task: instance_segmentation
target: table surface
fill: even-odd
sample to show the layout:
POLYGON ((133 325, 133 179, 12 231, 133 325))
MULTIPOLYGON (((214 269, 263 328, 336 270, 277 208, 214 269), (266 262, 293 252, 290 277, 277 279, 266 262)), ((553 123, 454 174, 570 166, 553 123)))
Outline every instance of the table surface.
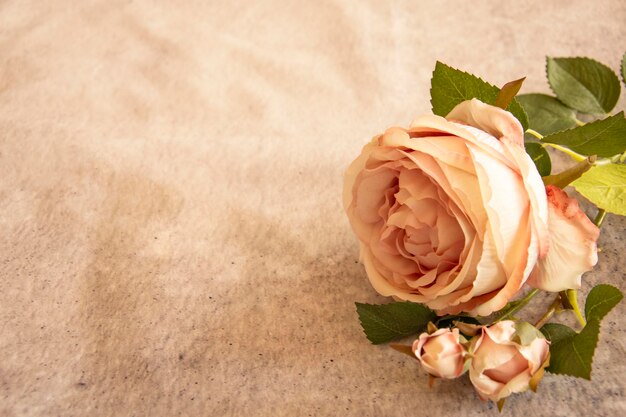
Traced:
MULTIPOLYGON (((546 91, 544 56, 591 56, 618 68, 626 37, 626 8, 621 1, 480 2, 448 1, 347 2, 343 1, 275 2, 11 1, 0 4, 0 342, 0 414, 4 416, 243 416, 397 416, 498 415, 493 405, 479 401, 467 379, 427 386, 427 378, 415 363, 385 346, 371 346, 361 334, 353 302, 385 302, 368 284, 340 201, 343 171, 369 138, 391 125, 407 125, 414 116, 430 111, 429 81, 436 59, 477 74, 497 84, 527 75, 523 92, 546 91)), ((624 322, 625 302, 605 319, 591 382, 547 375, 537 395, 528 392, 508 399, 507 416, 615 416, 626 412, 624 322)), ((623 285, 624 219, 608 215, 603 231, 599 266, 584 277, 584 292, 599 281, 623 285)))

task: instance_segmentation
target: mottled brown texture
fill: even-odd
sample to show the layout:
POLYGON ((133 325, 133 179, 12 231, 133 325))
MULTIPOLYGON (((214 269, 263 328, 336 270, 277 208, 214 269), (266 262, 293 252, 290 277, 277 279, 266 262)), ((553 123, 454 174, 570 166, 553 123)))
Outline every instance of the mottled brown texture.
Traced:
MULTIPOLYGON (((342 172, 367 140, 391 124, 407 125, 414 116, 429 110, 429 77, 437 59, 479 74, 498 84, 527 75, 523 91, 546 91, 543 55, 588 55, 617 66, 624 48, 626 12, 623 2, 529 2, 405 1, 392 2, 234 2, 56 1, 0 2, 0 416, 115 416, 296 415, 396 416, 495 415, 495 408, 479 401, 468 381, 440 383, 428 390, 426 374, 413 362, 389 348, 369 346, 358 326, 353 301, 379 302, 357 261, 357 245, 341 207, 342 172)), ((625 414, 624 312, 625 302, 606 318, 591 382, 547 375, 536 395, 524 393, 508 400, 505 412, 512 416, 612 416, 625 414)), ((599 267, 584 278, 585 290, 598 281, 623 286, 624 220, 608 215, 601 240, 599 267)))

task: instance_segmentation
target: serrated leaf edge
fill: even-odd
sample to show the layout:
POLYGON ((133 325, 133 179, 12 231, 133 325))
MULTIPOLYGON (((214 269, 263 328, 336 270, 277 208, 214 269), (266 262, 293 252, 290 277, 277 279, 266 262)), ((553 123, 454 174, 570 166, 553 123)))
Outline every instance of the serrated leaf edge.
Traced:
POLYGON ((589 311, 585 308, 585 316, 587 320, 590 320, 591 312, 600 305, 603 305, 608 302, 613 300, 618 299, 617 303, 615 303, 611 309, 603 316, 599 318, 592 318, 597 320, 601 320, 624 298, 624 296, 618 288, 608 284, 600 284, 596 286, 595 285, 594 289, 600 287, 609 287, 619 292, 615 296, 608 299, 604 299, 599 302, 595 306, 591 307, 589 311))
MULTIPOLYGON (((600 65, 610 70, 613 74, 617 78, 619 83, 619 77, 616 75, 614 70, 605 64, 592 58, 582 56, 566 57, 550 57, 546 56, 545 74, 551 91, 553 92, 558 100, 562 102, 558 97, 557 93, 553 87, 548 74, 548 70, 549 60, 560 59, 581 59, 591 61, 600 65)), ((605 111, 602 105, 596 101, 599 108, 603 109, 604 113, 608 114, 612 109, 605 111)), ((590 93, 586 86, 582 86, 590 93)), ((566 107, 571 108, 564 103, 566 107)), ((618 103, 619 101, 619 93, 618 95, 618 103)), ((592 95, 596 99, 592 92, 591 96, 592 95)), ((566 72, 571 75, 567 70, 566 72)), ((613 108, 616 106, 614 104, 613 108)))
MULTIPOLYGON (((431 110, 433 114, 437 115, 434 110, 433 97, 433 91, 432 80, 436 71, 437 71, 437 66, 440 65, 459 72, 477 79, 492 87, 496 88, 500 92, 500 87, 487 81, 476 75, 463 70, 458 69, 442 62, 437 60, 434 68, 431 74, 431 86, 429 92, 431 97, 430 102, 431 106, 431 110)), ((524 117, 526 121, 526 126, 524 127, 523 120, 519 120, 514 116, 520 123, 525 131, 528 127, 529 121, 528 116, 525 110, 521 104, 517 100, 515 96, 513 98, 505 110, 512 114, 511 110, 511 106, 515 104, 519 107, 520 112, 524 117)), ((462 94, 455 85, 455 87, 461 96, 462 94)), ((495 104, 486 103, 492 106, 495 106, 495 104)), ((447 115, 440 115, 441 117, 445 117, 447 115)))
MULTIPOLYGON (((389 321, 379 318, 379 315, 373 313, 366 308, 369 307, 379 307, 389 305, 387 304, 372 304, 355 302, 357 313, 362 330, 368 340, 373 344, 377 345, 386 343, 396 339, 408 336, 414 334, 413 331, 409 333, 402 331, 400 327, 391 327, 388 325, 389 321), (367 316, 368 319, 390 332, 396 334, 390 338, 387 338, 383 340, 373 339, 367 333, 364 323, 363 316, 367 316), (359 310, 359 306, 366 306, 364 310, 359 310)), ((403 302, 395 302, 397 303, 401 303, 421 305, 423 307, 427 307, 418 303, 414 303, 405 301, 403 302)))
MULTIPOLYGON (((359 317, 359 321, 361 325, 362 330, 368 340, 374 344, 379 344, 386 343, 386 341, 378 341, 372 340, 366 331, 364 323, 363 316, 367 315, 368 319, 370 319, 377 324, 393 333, 399 333, 397 328, 395 329, 387 325, 386 322, 380 320, 377 315, 374 314, 367 310, 367 309, 359 311, 358 305, 365 306, 377 306, 376 304, 360 303, 355 303, 357 306, 357 313, 359 317)), ((394 340, 393 339, 388 340, 394 340)))
POLYGON ((614 124, 619 122, 618 116, 624 117, 624 112, 623 110, 615 114, 602 119, 595 120, 582 126, 578 126, 568 129, 558 131, 546 136, 544 136, 541 142, 554 143, 547 140, 546 139, 552 136, 555 136, 564 132, 574 131, 575 130, 588 127, 598 123, 604 122, 610 119, 612 122, 602 131, 596 134, 590 138, 586 138, 586 141, 582 144, 585 145, 599 136, 614 126, 614 124))
MULTIPOLYGON (((566 375, 578 378, 582 378, 587 380, 591 380, 591 376, 593 369, 593 363, 596 349, 601 339, 601 334, 602 326, 600 320, 594 319, 588 321, 586 327, 588 326, 591 321, 597 322, 598 326, 598 336, 593 347, 593 353, 590 359, 589 363, 589 367, 588 378, 583 376, 575 375, 571 373, 565 372, 554 372, 549 369, 549 366, 546 370, 550 373, 557 375, 566 375)), ((573 339, 582 334, 582 330, 580 333, 577 333, 570 338, 564 339, 558 342, 551 346, 552 347, 568 341, 573 339)), ((573 344, 572 348, 579 360, 584 366, 585 363, 580 356, 580 355, 573 344)))

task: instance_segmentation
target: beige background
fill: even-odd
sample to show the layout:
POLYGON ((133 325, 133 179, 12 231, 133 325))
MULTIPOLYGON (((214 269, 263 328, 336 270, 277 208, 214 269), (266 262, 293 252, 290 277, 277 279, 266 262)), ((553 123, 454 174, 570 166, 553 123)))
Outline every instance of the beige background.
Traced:
MULTIPOLYGON (((498 84, 527 74, 524 91, 546 91, 543 56, 588 55, 616 67, 626 46, 626 7, 622 1, 572 2, 381 1, 239 2, 53 1, 0 1, 0 416, 108 416, 295 415, 400 416, 497 415, 494 408, 478 400, 467 380, 438 384, 429 391, 424 373, 412 362, 388 348, 370 346, 361 333, 352 302, 382 302, 367 283, 340 201, 343 170, 371 136, 394 124, 407 125, 414 116, 429 110, 429 81, 436 59, 478 74, 498 84)), ((594 383, 549 375, 540 386, 540 395, 524 394, 511 398, 505 411, 512 416, 615 416, 625 412, 624 303, 607 318, 594 367, 594 383)), ((600 243, 603 248, 598 269, 584 278, 586 291, 595 282, 610 282, 624 288, 619 262, 624 252, 624 220, 609 215, 600 243)))

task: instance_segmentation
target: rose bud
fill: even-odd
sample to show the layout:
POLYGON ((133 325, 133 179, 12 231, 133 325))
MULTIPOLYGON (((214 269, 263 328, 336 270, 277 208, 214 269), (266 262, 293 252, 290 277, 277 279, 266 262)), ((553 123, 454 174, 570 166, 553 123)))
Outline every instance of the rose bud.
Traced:
POLYGON ((426 333, 422 333, 417 340, 413 343, 412 350, 424 369, 430 374, 437 377, 449 379, 457 378, 465 372, 464 366, 466 351, 464 347, 461 343, 461 337, 458 329, 451 329, 444 328, 438 330, 431 334, 426 333))
POLYGON ((469 370, 470 379, 481 399, 497 402, 507 397, 511 394, 526 391, 529 387, 534 391, 549 361, 549 343, 537 329, 525 322, 516 322, 508 320, 499 322, 491 326, 483 328, 481 335, 472 340, 470 351, 472 358, 469 370))

